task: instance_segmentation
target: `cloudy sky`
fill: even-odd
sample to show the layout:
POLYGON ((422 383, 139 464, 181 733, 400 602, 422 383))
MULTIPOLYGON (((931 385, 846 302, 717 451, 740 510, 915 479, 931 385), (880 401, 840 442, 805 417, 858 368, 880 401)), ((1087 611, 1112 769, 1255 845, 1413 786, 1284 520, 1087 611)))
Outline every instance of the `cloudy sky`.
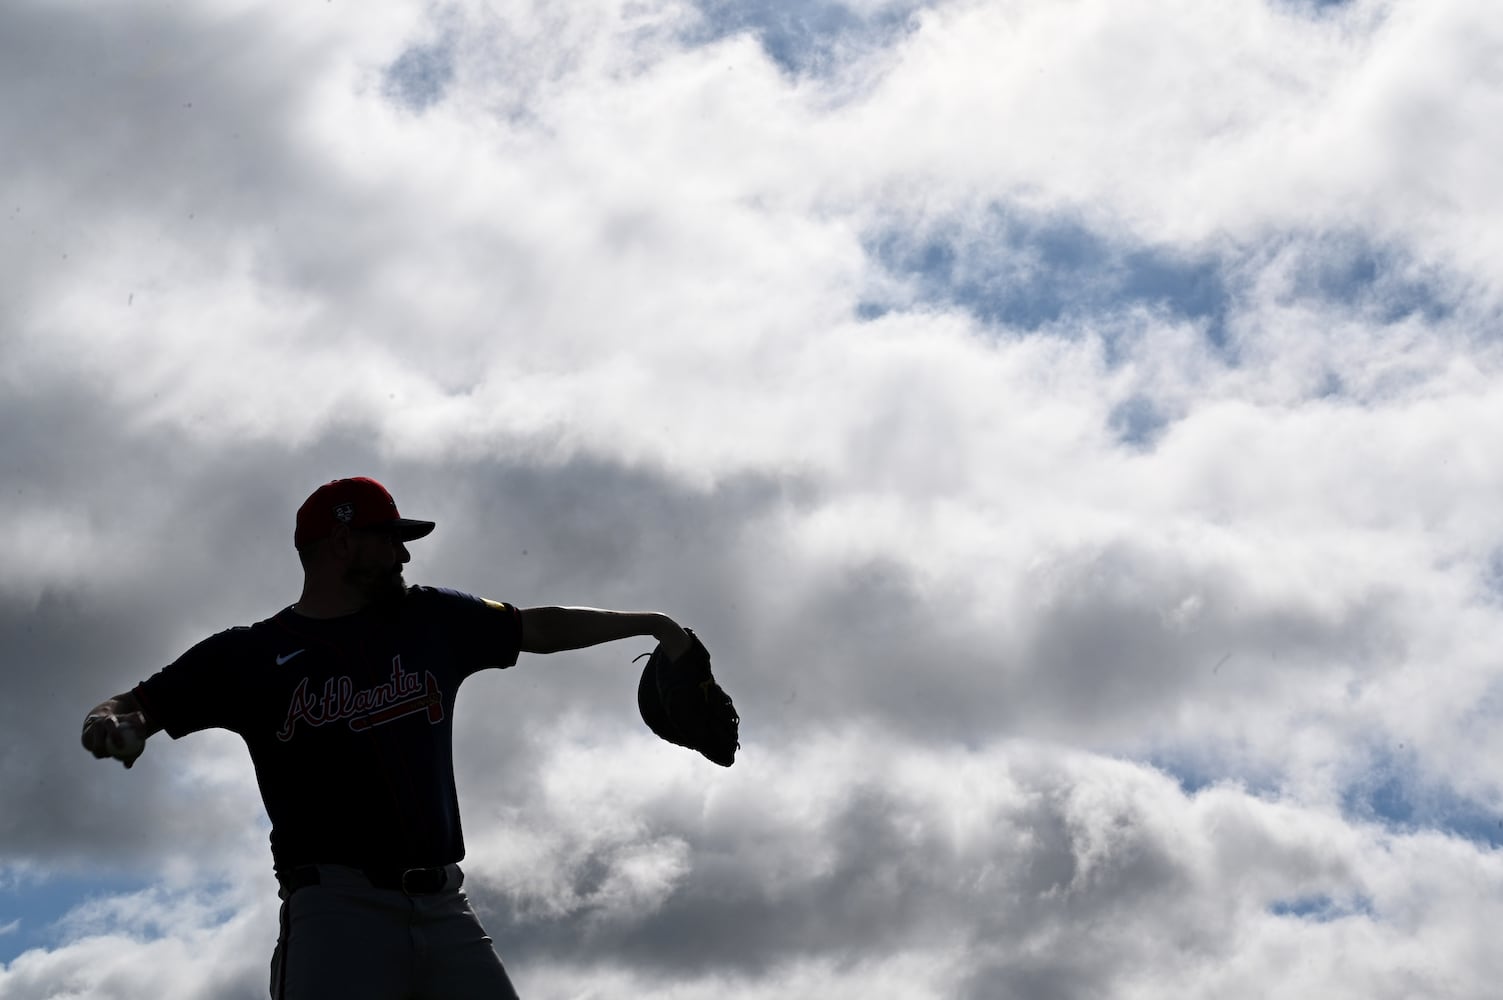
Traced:
POLYGON ((634 710, 637 641, 523 661, 465 684, 455 736, 471 892, 523 997, 885 1000, 1493 997, 1503 974, 1503 504, 1503 349, 1503 16, 1494 0, 748 0, 457 0, 435 3, 11 0, 0 7, 0 510, 11 528, 0 566, 0 634, 9 694, 0 704, 0 998, 264 998, 277 918, 266 823, 242 744, 223 731, 154 741, 133 771, 91 759, 77 744, 81 716, 215 630, 264 618, 297 597, 291 515, 310 490, 337 475, 380 477, 407 514, 439 520, 407 576, 516 603, 662 609, 702 632, 744 717, 742 758, 727 771, 651 737, 634 710))

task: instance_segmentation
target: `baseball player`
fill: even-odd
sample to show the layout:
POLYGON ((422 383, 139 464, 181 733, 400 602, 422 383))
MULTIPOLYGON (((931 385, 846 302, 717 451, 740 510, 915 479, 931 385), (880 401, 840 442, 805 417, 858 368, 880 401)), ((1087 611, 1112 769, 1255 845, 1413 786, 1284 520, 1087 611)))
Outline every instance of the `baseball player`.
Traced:
POLYGON ((406 543, 431 533, 435 523, 401 517, 388 490, 368 477, 335 480, 317 489, 297 512, 294 541, 305 575, 299 601, 263 621, 212 635, 136 687, 95 707, 85 720, 81 742, 97 758, 115 758, 131 768, 150 736, 164 730, 174 739, 211 727, 235 731, 246 741, 271 827, 271 848, 281 897, 280 935, 272 958, 271 993, 276 1000, 324 1000, 335 997, 491 1000, 517 996, 500 959, 462 891, 464 850, 452 759, 452 723, 457 690, 466 676, 486 667, 510 667, 522 652, 544 654, 649 634, 669 656, 678 657, 691 647, 690 635, 665 614, 556 607, 520 608, 450 590, 406 584, 401 574, 410 557, 406 543))

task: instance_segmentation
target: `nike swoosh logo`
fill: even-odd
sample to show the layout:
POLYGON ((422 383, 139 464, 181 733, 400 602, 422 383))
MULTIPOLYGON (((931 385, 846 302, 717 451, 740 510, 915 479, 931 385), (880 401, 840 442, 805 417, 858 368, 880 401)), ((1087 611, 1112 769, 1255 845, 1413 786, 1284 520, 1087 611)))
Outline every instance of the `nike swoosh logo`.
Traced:
POLYGON ((305 651, 305 648, 304 648, 285 655, 279 655, 275 656, 276 664, 280 666, 284 664, 305 651))

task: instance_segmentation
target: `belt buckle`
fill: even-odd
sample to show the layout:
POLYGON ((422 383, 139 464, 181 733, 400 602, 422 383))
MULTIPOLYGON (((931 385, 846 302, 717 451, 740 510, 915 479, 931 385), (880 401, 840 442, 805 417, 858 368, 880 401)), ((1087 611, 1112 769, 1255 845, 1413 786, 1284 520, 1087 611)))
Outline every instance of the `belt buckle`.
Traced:
POLYGON ((440 891, 447 882, 447 871, 443 868, 415 868, 402 871, 400 880, 401 890, 408 895, 432 894, 440 891))

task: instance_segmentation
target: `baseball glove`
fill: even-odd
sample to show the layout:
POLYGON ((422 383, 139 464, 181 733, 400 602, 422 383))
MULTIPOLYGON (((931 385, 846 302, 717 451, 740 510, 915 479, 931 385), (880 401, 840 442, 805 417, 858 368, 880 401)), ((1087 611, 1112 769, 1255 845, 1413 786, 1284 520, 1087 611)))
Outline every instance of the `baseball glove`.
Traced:
POLYGON ((709 652, 692 630, 686 629, 692 646, 676 659, 670 658, 660 643, 650 655, 639 682, 638 703, 642 718, 653 732, 664 740, 699 752, 709 760, 724 767, 731 767, 739 742, 739 718, 731 698, 717 683, 711 671, 709 652))

